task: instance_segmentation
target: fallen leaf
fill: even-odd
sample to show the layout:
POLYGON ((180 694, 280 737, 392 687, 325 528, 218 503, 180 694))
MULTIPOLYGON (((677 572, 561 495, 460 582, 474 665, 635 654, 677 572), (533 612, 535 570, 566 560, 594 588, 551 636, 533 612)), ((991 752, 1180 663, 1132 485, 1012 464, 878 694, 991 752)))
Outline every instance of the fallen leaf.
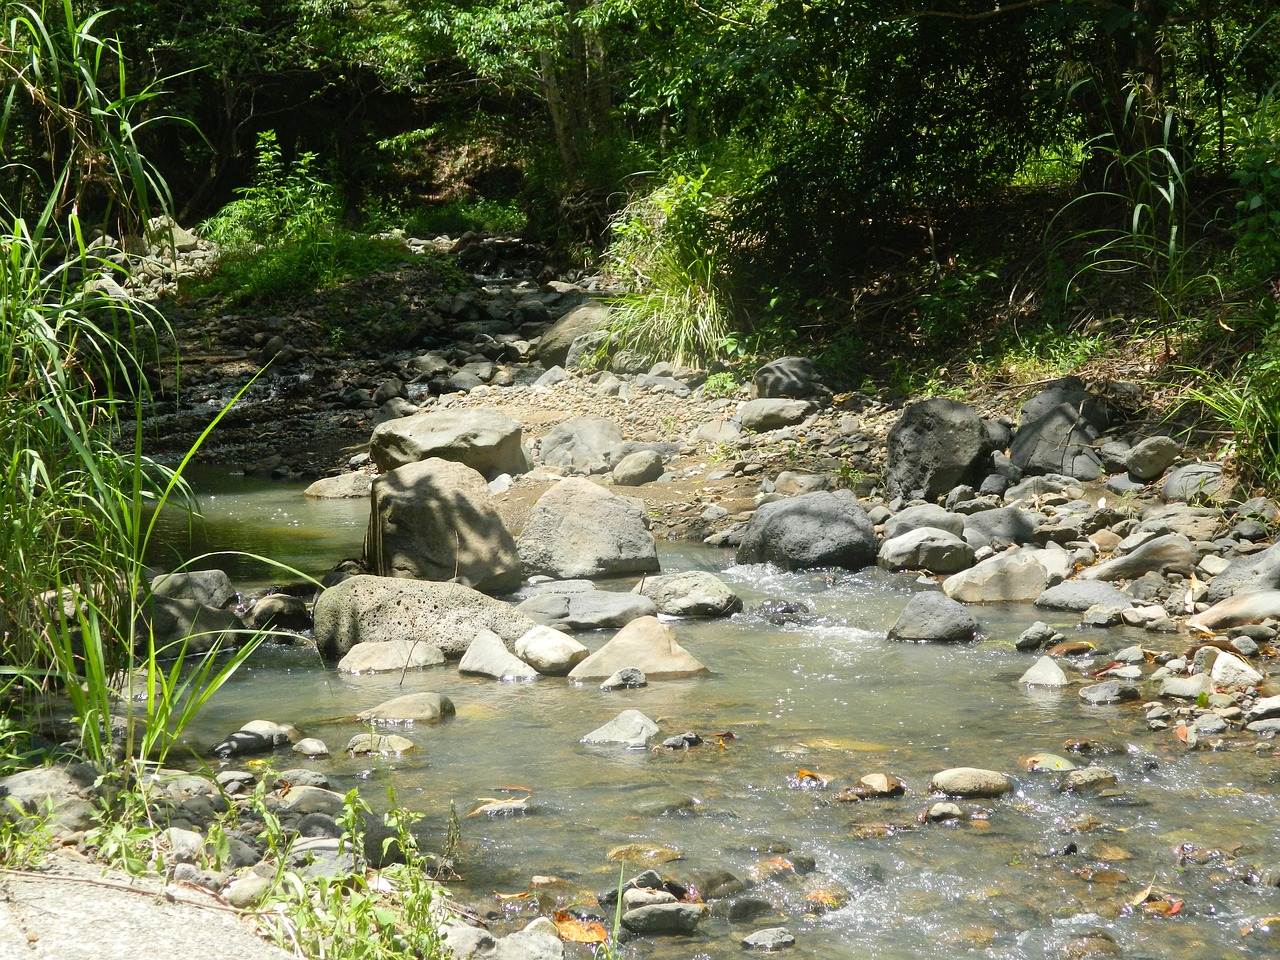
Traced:
POLYGON ((1187 725, 1185 723, 1181 723, 1175 729, 1175 734, 1181 742, 1186 743, 1188 739, 1189 734, 1187 725))
POLYGON ((469 817, 484 814, 491 816, 509 815, 528 812, 527 802, 531 798, 527 796, 519 799, 509 799, 482 797, 476 799, 482 803, 467 815, 469 817))
POLYGON ((1269 932, 1271 925, 1276 924, 1280 924, 1280 916, 1268 916, 1260 919, 1253 923, 1246 925, 1241 931, 1241 936, 1248 936, 1256 931, 1261 932, 1269 932))
POLYGON ((815 783, 824 789, 831 782, 828 778, 818 773, 805 769, 799 769, 794 776, 795 785, 804 787, 815 783))
POLYGON ((554 915, 553 920, 561 940, 578 943, 603 943, 608 941, 608 934, 603 925, 593 921, 584 921, 574 918, 566 912, 560 911, 554 915))
POLYGON ((532 895, 528 892, 510 893, 502 893, 494 891, 494 897, 500 902, 527 899, 532 895))
POLYGON ((1137 894, 1128 901, 1128 905, 1132 907, 1136 907, 1145 903, 1151 896, 1155 880, 1153 875, 1153 880, 1137 894))

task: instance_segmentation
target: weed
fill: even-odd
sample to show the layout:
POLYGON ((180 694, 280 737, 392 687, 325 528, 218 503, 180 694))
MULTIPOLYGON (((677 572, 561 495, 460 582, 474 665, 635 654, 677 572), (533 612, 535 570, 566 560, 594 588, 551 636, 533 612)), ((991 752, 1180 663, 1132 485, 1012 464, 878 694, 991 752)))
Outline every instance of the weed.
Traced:
POLYGON ((736 376, 731 371, 723 371, 709 375, 701 388, 704 396, 711 399, 732 397, 737 393, 741 386, 736 376))
POLYGON ((0 867, 17 870, 25 869, 39 862, 43 856, 52 846, 52 838, 47 827, 49 809, 38 815, 27 812, 18 798, 7 795, 0 798, 0 867))

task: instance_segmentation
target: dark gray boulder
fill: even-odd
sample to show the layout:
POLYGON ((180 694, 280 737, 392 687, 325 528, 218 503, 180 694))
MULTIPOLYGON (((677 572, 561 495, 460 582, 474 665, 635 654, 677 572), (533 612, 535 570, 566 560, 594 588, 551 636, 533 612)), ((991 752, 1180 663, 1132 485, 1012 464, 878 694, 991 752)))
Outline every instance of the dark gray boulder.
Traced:
POLYGON ((777 359, 761 367, 753 376, 751 390, 754 396, 760 398, 777 398, 808 399, 824 396, 828 392, 822 383, 815 363, 809 358, 791 356, 777 359))
POLYGON ((1280 542, 1252 556, 1233 560, 1227 568, 1209 583, 1205 598, 1211 605, 1238 594, 1258 591, 1280 589, 1280 542))
POLYGON ((1083 612, 1091 607, 1101 605, 1118 611, 1133 606, 1133 598, 1110 583, 1099 581, 1075 580, 1067 580, 1048 588, 1036 598, 1035 605, 1043 609, 1083 612))
POLYGON ((908 405, 888 435, 886 484, 890 496, 933 501, 961 483, 980 484, 991 455, 997 448, 993 432, 970 405, 943 398, 934 398, 908 405))
POLYGON ((1075 406, 1064 403, 1050 409, 1036 419, 1021 426, 1014 435, 1009 455, 1012 462, 1026 474, 1062 474, 1082 480, 1095 480, 1102 474, 1101 460, 1094 446, 1100 435, 1098 430, 1075 406))
POLYGON ((879 542, 869 518, 853 493, 846 490, 831 492, 823 491, 769 503, 759 508, 750 520, 737 553, 738 563, 772 562, 785 569, 800 569, 831 566, 858 569, 875 564, 879 542))
POLYGON ((925 592, 914 595, 888 633, 890 639, 918 642, 961 642, 973 640, 979 628, 977 620, 965 605, 938 592, 925 592))

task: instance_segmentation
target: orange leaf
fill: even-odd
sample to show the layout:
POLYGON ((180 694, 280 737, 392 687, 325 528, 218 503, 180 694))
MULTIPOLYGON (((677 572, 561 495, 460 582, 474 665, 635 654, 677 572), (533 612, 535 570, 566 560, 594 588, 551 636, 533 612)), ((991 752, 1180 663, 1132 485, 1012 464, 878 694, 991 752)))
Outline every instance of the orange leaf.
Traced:
POLYGON ((830 783, 829 779, 822 775, 806 769, 799 769, 795 776, 798 781, 802 781, 806 779, 814 780, 824 787, 830 783))
POLYGON ((1175 734, 1181 742, 1186 743, 1188 738, 1188 728, 1186 724, 1182 723, 1174 730, 1175 734))
POLYGON ((514 900, 526 899, 530 897, 530 892, 524 892, 506 894, 494 891, 494 896, 498 901, 503 902, 514 900))
POLYGON ((566 912, 560 911, 554 915, 553 920, 560 938, 565 941, 580 943, 603 943, 608 941, 608 934, 602 924, 592 921, 582 921, 574 918, 566 912))

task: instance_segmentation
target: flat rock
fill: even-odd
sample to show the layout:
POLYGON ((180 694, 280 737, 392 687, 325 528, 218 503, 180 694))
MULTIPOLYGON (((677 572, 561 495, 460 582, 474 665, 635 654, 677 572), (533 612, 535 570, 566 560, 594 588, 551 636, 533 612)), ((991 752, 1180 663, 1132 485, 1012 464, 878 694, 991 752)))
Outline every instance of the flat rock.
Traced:
POLYGON ((381 642, 361 642, 350 648, 337 665, 338 672, 356 675, 369 673, 396 672, 425 668, 442 664, 447 660, 444 653, 435 645, 422 641, 393 639, 381 642))
POLYGON ((708 571, 693 570, 646 577, 634 588, 636 592, 652 600, 658 613, 679 617, 716 617, 725 616, 741 611, 743 607, 742 599, 721 579, 708 571))
POLYGON ((932 778, 930 785, 932 791, 959 797, 997 797, 1012 790, 1014 785, 1012 780, 1004 774, 993 770, 969 767, 958 767, 941 771, 932 778))
POLYGON ((1090 705, 1102 705, 1140 699, 1140 692, 1137 686, 1132 682, 1120 680, 1110 680, 1084 687, 1079 692, 1080 698, 1090 705))
POLYGON ((591 630, 621 627, 641 617, 654 616, 659 612, 656 604, 647 597, 634 594, 594 589, 590 591, 564 594, 543 593, 523 601, 515 608, 518 612, 538 624, 558 630, 591 630))
POLYGON ((357 715, 358 721, 380 724, 438 723, 446 717, 454 715, 455 709, 453 702, 445 695, 434 692, 419 692, 394 698, 362 712, 357 715))
POLYGON ((660 731, 658 725, 640 711, 631 709, 623 711, 612 720, 581 738, 581 742, 587 744, 599 744, 620 743, 630 747, 642 747, 660 731))
POLYGON ((1222 630, 1235 626, 1260 623, 1269 619, 1280 619, 1280 589, 1268 589, 1237 594, 1217 603, 1186 621, 1188 627, 1212 631, 1222 630))
POLYGON ((490 479, 504 473, 515 475, 527 472, 528 464, 522 444, 522 425, 495 411, 475 407, 464 410, 429 411, 388 421, 374 428, 370 443, 370 456, 381 472, 389 471, 404 465, 436 457, 465 464, 490 479))
POLYGON ((1137 579, 1147 573, 1166 574, 1170 573, 1189 574, 1195 566, 1197 559, 1194 546, 1187 538, 1179 534, 1167 534, 1144 542, 1131 552, 1084 571, 1080 576, 1084 580, 1101 580, 1137 579))

